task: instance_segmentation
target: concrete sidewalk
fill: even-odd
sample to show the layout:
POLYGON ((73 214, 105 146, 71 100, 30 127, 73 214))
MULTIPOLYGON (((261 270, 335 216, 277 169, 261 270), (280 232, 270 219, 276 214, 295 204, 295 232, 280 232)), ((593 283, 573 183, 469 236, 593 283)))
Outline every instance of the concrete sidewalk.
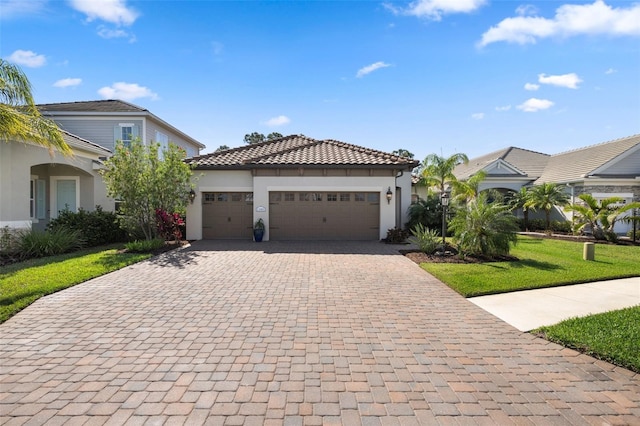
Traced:
POLYGON ((522 331, 527 331, 546 325, 552 325, 569 318, 616 310, 640 304, 640 277, 548 288, 522 291, 469 298, 468 300, 492 314, 522 331))

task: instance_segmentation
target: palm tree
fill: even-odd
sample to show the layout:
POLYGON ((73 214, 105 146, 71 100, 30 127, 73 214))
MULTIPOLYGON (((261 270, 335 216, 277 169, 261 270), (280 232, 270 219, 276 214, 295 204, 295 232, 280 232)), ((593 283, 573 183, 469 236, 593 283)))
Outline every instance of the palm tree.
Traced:
POLYGON ((534 186, 531 190, 531 197, 529 203, 527 204, 527 208, 541 209, 545 211, 546 223, 546 231, 550 232, 550 217, 551 211, 554 206, 564 206, 568 204, 569 196, 564 191, 563 186, 553 183, 542 183, 544 184, 534 186))
POLYGON ((484 170, 480 170, 468 179, 463 181, 461 180, 455 180, 450 182, 453 188, 453 200, 463 204, 466 203, 471 202, 477 198, 480 192, 479 189, 480 185, 484 180, 488 174, 484 170))
POLYGON ((531 193, 527 187, 521 187, 518 192, 511 192, 509 195, 509 199, 508 204, 512 210, 522 209, 523 213, 523 222, 524 230, 528 232, 528 222, 529 210, 530 206, 528 205, 531 197, 531 193))
POLYGON ((420 172, 422 180, 428 187, 435 187, 439 189, 441 193, 445 191, 446 184, 452 182, 457 181, 453 171, 456 166, 463 163, 465 164, 469 161, 467 155, 462 153, 458 153, 446 158, 433 154, 428 155, 423 162, 422 170, 420 172))
POLYGON ((640 203, 636 202, 623 205, 620 203, 624 200, 619 197, 610 197, 599 201, 589 194, 582 194, 577 197, 583 202, 569 205, 566 209, 575 213, 574 220, 574 231, 582 231, 587 226, 591 228, 591 232, 595 239, 604 239, 617 240, 614 230, 615 224, 624 213, 635 208, 640 208, 640 203))
POLYGON ((52 153, 54 148, 66 155, 71 155, 72 151, 66 143, 58 126, 51 120, 44 118, 40 113, 35 105, 32 95, 30 82, 20 68, 0 58, 0 140, 7 142, 14 140, 32 142, 45 147, 52 153))

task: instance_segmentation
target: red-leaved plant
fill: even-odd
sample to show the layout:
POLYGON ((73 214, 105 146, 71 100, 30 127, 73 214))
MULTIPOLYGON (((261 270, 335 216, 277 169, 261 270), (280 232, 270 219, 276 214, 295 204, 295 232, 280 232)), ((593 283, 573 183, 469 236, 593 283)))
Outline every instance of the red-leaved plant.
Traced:
POLYGON ((182 233, 181 228, 184 224, 184 221, 178 213, 169 213, 161 209, 156 209, 156 223, 159 236, 167 241, 172 240, 178 241, 182 239, 182 233))

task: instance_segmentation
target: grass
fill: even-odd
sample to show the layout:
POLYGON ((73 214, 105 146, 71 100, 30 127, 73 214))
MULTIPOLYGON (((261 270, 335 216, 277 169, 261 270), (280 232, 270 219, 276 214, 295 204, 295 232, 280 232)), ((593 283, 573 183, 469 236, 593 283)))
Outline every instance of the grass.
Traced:
POLYGON ((105 246, 79 251, 67 254, 29 260, 0 268, 0 323, 4 322, 12 316, 41 297, 58 291, 151 257, 150 253, 123 253, 118 250, 121 246, 105 246))
POLYGON ((542 327, 532 332, 547 339, 595 357, 640 373, 640 314, 640 305, 634 307, 578 318, 569 319, 552 326, 542 327))
POLYGON ((640 247, 602 244, 597 244, 595 248, 595 261, 582 260, 583 244, 578 242, 526 237, 519 237, 517 245, 511 250, 511 254, 520 260, 516 261, 459 264, 447 263, 422 263, 421 267, 448 285, 463 296, 468 297, 529 289, 630 277, 640 276, 640 247))

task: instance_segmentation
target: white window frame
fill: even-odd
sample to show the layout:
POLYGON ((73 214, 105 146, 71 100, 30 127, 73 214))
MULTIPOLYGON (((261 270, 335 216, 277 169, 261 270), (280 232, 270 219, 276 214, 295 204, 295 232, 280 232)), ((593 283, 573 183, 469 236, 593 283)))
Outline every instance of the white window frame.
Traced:
POLYGON ((57 182, 60 180, 75 180, 76 184, 76 213, 80 206, 80 176, 51 176, 50 181, 50 202, 51 206, 50 213, 50 218, 54 219, 58 217, 57 194, 57 182))
POLYGON ((30 210, 30 218, 33 223, 37 223, 41 220, 46 219, 46 185, 44 180, 39 179, 37 175, 31 175, 30 180, 30 192, 29 196, 30 210))

